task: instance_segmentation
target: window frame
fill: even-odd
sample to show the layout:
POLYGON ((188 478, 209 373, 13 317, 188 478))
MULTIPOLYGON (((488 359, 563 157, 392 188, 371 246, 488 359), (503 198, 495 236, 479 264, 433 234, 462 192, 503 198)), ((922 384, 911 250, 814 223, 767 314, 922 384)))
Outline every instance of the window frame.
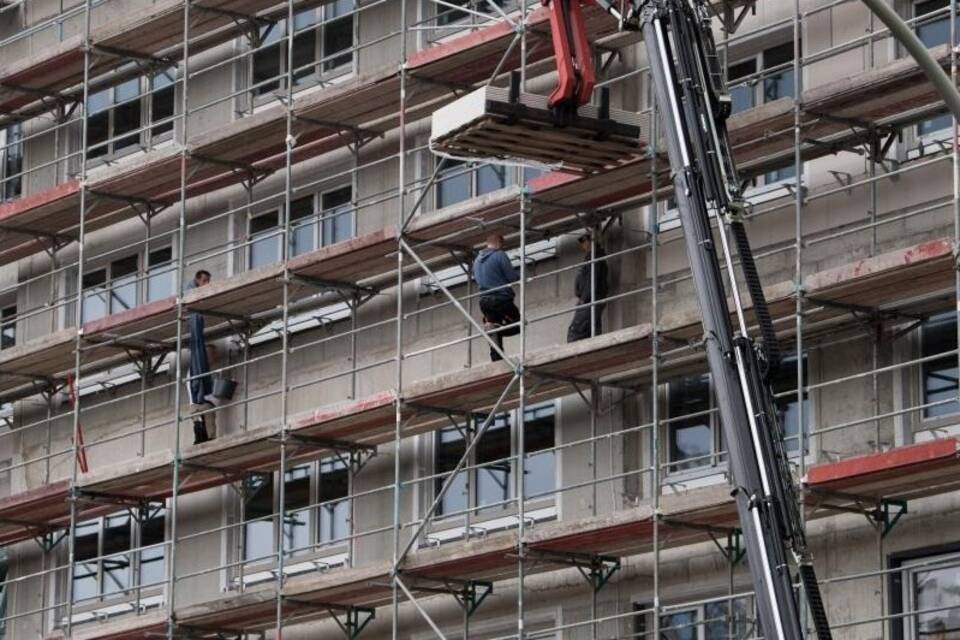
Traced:
MULTIPOLYGON (((510 450, 507 477, 507 496, 503 502, 496 501, 491 504, 481 504, 478 477, 486 464, 502 463, 502 458, 486 463, 478 463, 477 454, 482 442, 475 447, 467 463, 468 469, 459 474, 468 474, 467 485, 466 507, 458 505, 452 514, 444 514, 442 501, 438 506, 431 531, 438 531, 460 528, 467 514, 472 525, 504 518, 517 512, 515 489, 519 464, 517 458, 519 439, 519 408, 502 412, 495 419, 507 418, 509 427, 510 450)), ((558 449, 561 430, 561 419, 560 404, 556 401, 547 401, 524 408, 527 413, 549 410, 553 418, 553 445, 536 451, 525 450, 526 460, 525 469, 529 473, 529 460, 546 451, 552 453, 553 489, 549 494, 526 499, 525 509, 544 509, 556 506, 559 502, 560 475, 562 463, 562 450, 558 449)), ((466 430, 449 427, 429 433, 429 460, 426 466, 433 477, 432 481, 422 483, 424 505, 432 504, 449 474, 439 470, 438 458, 440 439, 445 432, 459 431, 467 437, 460 440, 465 448, 483 422, 479 421, 466 430)), ((490 433, 489 427, 484 437, 490 433)))
MULTIPOLYGON (((350 563, 353 538, 356 499, 353 495, 356 471, 349 458, 336 455, 293 466, 288 472, 306 468, 309 474, 309 502, 307 507, 295 507, 286 510, 308 514, 308 546, 292 549, 285 548, 288 558, 293 558, 292 564, 313 562, 344 555, 346 559, 340 563, 350 563), (328 500, 318 505, 321 488, 323 467, 331 463, 339 466, 339 470, 345 470, 347 487, 343 497, 328 500), (347 530, 345 537, 323 540, 321 528, 322 520, 321 510, 329 507, 329 502, 336 505, 347 504, 347 513, 344 521, 347 530)), ((238 551, 238 561, 231 577, 231 583, 248 586, 262 582, 254 576, 268 571, 276 565, 275 556, 279 536, 283 527, 275 526, 280 517, 278 483, 280 472, 275 471, 258 475, 271 477, 271 492, 272 516, 268 519, 264 516, 247 517, 247 498, 241 495, 238 505, 239 519, 235 534, 238 538, 232 547, 238 551), (269 522, 271 530, 270 542, 271 554, 266 557, 260 556, 247 560, 248 527, 255 522, 269 522)), ((244 484, 243 493, 247 490, 244 484)))
POLYGON ((281 262, 284 237, 286 235, 288 246, 288 259, 301 255, 354 238, 357 232, 357 209, 353 185, 348 183, 292 198, 291 205, 310 198, 312 213, 289 219, 289 234, 283 233, 283 203, 244 215, 245 237, 243 249, 243 261, 246 271, 281 262), (350 229, 348 237, 329 243, 325 242, 326 238, 325 223, 344 215, 348 216, 350 229), (276 260, 254 265, 253 256, 254 246, 267 240, 271 240, 271 247, 277 256, 276 260), (295 252, 293 243, 297 229, 309 226, 313 227, 310 233, 312 248, 295 252), (349 189, 349 199, 346 203, 323 209, 324 198, 349 189), (276 224, 256 233, 251 230, 253 222, 270 216, 276 216, 276 224))
MULTIPOLYGON (((931 117, 918 123, 908 129, 913 132, 914 142, 906 155, 918 157, 923 155, 923 147, 929 144, 935 144, 951 138, 952 132, 952 118, 949 111, 931 117), (950 122, 943 127, 923 132, 923 126, 928 123, 933 122, 942 118, 950 122)), ((938 0, 909 0, 907 10, 910 19, 914 20, 912 28, 915 34, 920 38, 919 29, 923 26, 918 19, 945 8, 949 9, 949 1, 946 7, 941 7, 922 14, 917 14, 918 5, 938 0)), ((949 10, 946 15, 940 19, 931 21, 933 23, 943 20, 949 25, 949 10)), ((901 46, 897 45, 900 58, 906 53, 901 46)), ((939 46, 949 43, 949 39, 934 46, 939 46)), ((960 27, 960 16, 954 17, 960 27)))
MULTIPOLYGON (((165 502, 162 506, 157 505, 145 507, 146 512, 136 516, 127 510, 110 513, 78 523, 78 527, 95 522, 97 539, 97 554, 93 560, 74 560, 74 578, 76 582, 76 567, 82 564, 97 564, 96 575, 97 595, 77 600, 75 590, 72 594, 74 598, 73 610, 75 615, 95 611, 109 605, 127 602, 134 598, 138 600, 147 595, 164 595, 165 583, 143 584, 143 573, 145 546, 163 550, 162 560, 164 571, 169 560, 166 544, 169 540, 170 530, 169 511, 165 502), (111 553, 105 551, 105 524, 110 518, 127 516, 130 533, 130 543, 128 550, 111 553), (130 558, 128 567, 129 575, 129 586, 104 593, 105 570, 104 565, 106 560, 126 553, 130 558), (156 518, 160 513, 163 520, 163 543, 143 544, 145 520, 156 518)), ((61 592, 58 601, 65 605, 67 597, 71 593, 68 574, 59 579, 61 592)), ((67 563, 68 559, 64 557, 63 562, 67 563)))
MULTIPOLYGON (((892 640, 917 640, 913 624, 907 624, 907 620, 916 616, 901 615, 916 609, 912 602, 907 602, 905 597, 909 584, 905 577, 912 565, 918 566, 944 556, 947 566, 955 566, 960 573, 960 557, 956 557, 960 551, 960 541, 948 544, 925 547, 891 554, 887 556, 887 567, 891 570, 888 576, 888 598, 891 615, 889 622, 889 633, 892 640)), ((937 563, 932 563, 927 568, 937 567, 937 563)))
MULTIPOLYGON (((309 31, 314 32, 313 61, 302 66, 293 74, 304 73, 303 77, 295 79, 294 93, 340 80, 356 73, 357 69, 358 25, 359 11, 356 0, 329 0, 309 9, 294 14, 294 25, 298 18, 308 12, 315 12, 316 20, 306 27, 294 30, 294 38, 309 31), (350 16, 351 43, 350 47, 330 56, 330 60, 323 54, 327 39, 326 28, 335 21, 345 19, 350 16), (327 19, 326 14, 330 7, 336 7, 339 2, 348 2, 352 5, 346 13, 336 14, 327 19), (349 62, 344 62, 328 69, 326 64, 346 56, 350 57, 349 62)), ((268 41, 274 30, 281 28, 284 32, 273 41, 253 46, 248 42, 246 48, 247 54, 244 74, 247 89, 246 93, 251 112, 270 103, 279 91, 286 91, 285 82, 288 73, 286 37, 287 32, 286 17, 267 27, 261 27, 260 37, 268 41), (277 53, 277 75, 255 82, 257 57, 277 53)))
POLYGON ((23 130, 22 123, 12 123, 0 128, 0 202, 6 202, 15 200, 21 197, 23 193, 25 158, 25 145, 23 141, 23 130), (10 173, 11 157, 17 165, 14 173, 10 173), (18 141, 11 144, 11 136, 18 141), (10 133, 16 131, 15 135, 10 133))
MULTIPOLYGON (((927 415, 927 408, 918 409, 919 416, 918 425, 920 429, 913 429, 914 438, 918 432, 935 429, 941 426, 951 426, 960 424, 960 402, 958 402, 954 411, 940 415, 927 415)), ((916 387, 916 401, 913 406, 921 406, 927 404, 926 375, 926 366, 951 358, 957 363, 957 354, 947 354, 942 357, 919 363, 915 368, 916 373, 913 377, 916 387)), ((947 318, 952 315, 956 318, 957 310, 948 309, 941 312, 931 314, 920 323, 916 330, 916 352, 921 359, 927 357, 924 353, 924 334, 927 324, 940 318, 947 318)))
MULTIPOLYGON (((102 285, 95 285, 90 287, 82 286, 80 298, 82 323, 99 320, 175 294, 176 288, 175 275, 171 281, 172 288, 167 294, 156 297, 150 296, 150 279, 162 274, 152 273, 155 268, 167 273, 174 262, 174 243, 170 242, 118 257, 111 256, 97 261, 96 266, 85 268, 83 272, 84 279, 101 271, 105 273, 102 287, 106 298, 104 313, 94 318, 86 318, 85 307, 88 297, 93 297, 86 292, 102 285), (113 290, 119 281, 121 286, 134 285, 134 303, 128 308, 112 308, 116 297, 113 290), (132 273, 115 276, 112 271, 116 263, 136 258, 137 268, 132 273), (150 264, 150 256, 169 250, 170 261, 156 266, 150 264)), ((76 270, 65 275, 68 279, 67 285, 77 280, 76 270)), ((66 313, 64 320, 64 327, 73 319, 73 313, 66 313)))
MULTIPOLYGON (((670 385, 686 377, 705 375, 709 381, 710 413, 705 416, 710 418, 711 438, 711 451, 708 462, 686 468, 673 469, 674 461, 670 459, 672 447, 670 439, 672 422, 664 424, 661 419, 661 438, 665 445, 663 449, 663 459, 659 461, 665 471, 664 478, 667 484, 691 480, 704 480, 709 483, 718 478, 721 474, 725 475, 729 472, 727 454, 724 450, 722 428, 712 375, 708 372, 700 374, 692 374, 669 380, 662 384, 659 393, 662 410, 661 415, 670 420, 670 385)), ((812 417, 816 409, 816 393, 804 389, 803 398, 805 404, 802 414, 805 422, 798 427, 807 433, 806 448, 803 454, 807 463, 816 462, 816 439, 809 437, 810 426, 813 422, 812 417)), ((782 392, 774 392, 773 404, 776 411, 780 412, 779 403, 789 398, 792 403, 796 401, 795 375, 790 374, 792 388, 782 392), (780 393, 788 394, 777 398, 780 393)), ((811 373, 814 369, 815 352, 805 351, 802 356, 805 360, 803 385, 808 388, 811 384, 811 373)), ((781 366, 795 371, 798 356, 793 352, 782 356, 781 366)), ((786 452, 790 460, 798 459, 800 454, 799 441, 795 449, 791 449, 787 440, 786 452)), ((786 425, 781 424, 786 437, 786 425)), ((680 423, 684 419, 680 415, 680 423)))
MULTIPOLYGON (((145 152, 172 142, 179 108, 179 68, 175 65, 138 76, 118 85, 109 86, 93 93, 91 97, 109 92, 109 105, 93 113, 78 117, 81 127, 87 122, 88 151, 87 155, 88 163, 94 167, 105 165, 140 152, 145 152), (138 102, 139 124, 131 132, 116 134, 117 108, 138 102), (159 93, 168 89, 172 91, 173 113, 162 118, 163 123, 155 124, 154 111, 156 107, 156 99, 159 93), (105 140, 90 144, 89 119, 106 111, 107 115, 107 135, 105 140), (136 80, 138 93, 135 97, 117 101, 116 93, 121 87, 136 80), (137 139, 135 143, 117 148, 117 142, 133 137, 137 139), (161 75, 169 78, 170 82, 162 87, 156 87, 156 81, 161 75), (104 149, 103 153, 91 155, 89 149, 95 147, 104 149), (163 131, 156 131, 162 127, 163 131)), ((82 137, 82 130, 77 140, 78 148, 82 137)))
POLYGON ((0 306, 0 350, 8 349, 16 346, 17 342, 17 305, 15 301, 11 304, 0 306), (9 335, 10 344, 3 344, 9 335))
MULTIPOLYGON (((720 638, 711 638, 708 634, 707 629, 708 619, 706 613, 708 606, 726 604, 729 612, 731 602, 745 602, 748 609, 744 612, 748 615, 740 622, 747 625, 750 632, 746 639, 750 640, 763 637, 757 635, 756 624, 750 625, 751 621, 759 622, 755 597, 749 593, 736 595, 699 598, 701 602, 692 606, 680 608, 671 607, 669 611, 661 614, 661 619, 666 616, 693 612, 696 616, 695 628, 696 640, 720 640, 720 638)), ((653 632, 646 628, 652 620, 652 605, 642 599, 634 598, 633 604, 634 615, 631 622, 633 637, 645 637, 653 632)), ((720 637, 724 640, 730 635, 724 635, 720 637)), ((661 630, 661 637, 665 637, 661 630)), ((738 634, 737 638, 744 637, 738 634)))

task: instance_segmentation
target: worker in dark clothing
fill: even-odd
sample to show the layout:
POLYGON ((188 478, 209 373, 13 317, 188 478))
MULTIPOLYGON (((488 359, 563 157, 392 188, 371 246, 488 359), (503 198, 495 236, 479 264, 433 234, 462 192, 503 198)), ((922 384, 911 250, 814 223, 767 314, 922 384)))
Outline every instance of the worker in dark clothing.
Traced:
MULTIPOLYGON (((215 414, 212 410, 215 406, 213 396, 213 379, 210 373, 211 354, 206 343, 205 330, 205 319, 200 312, 191 312, 188 318, 189 342, 190 349, 189 376, 190 414, 193 420, 194 444, 205 442, 216 436, 215 414)), ((187 289, 199 288, 210 283, 211 275, 207 270, 199 270, 187 289)))
POLYGON ((596 300, 604 300, 608 294, 608 268, 604 250, 594 242, 590 235, 583 235, 578 240, 578 247, 584 255, 584 262, 577 271, 575 281, 575 292, 578 306, 567 332, 567 343, 602 334, 602 316, 605 306, 605 302, 600 302, 593 306, 593 314, 589 305, 596 300), (593 320, 593 333, 591 333, 591 316, 593 320), (591 286, 591 273, 593 273, 593 283, 591 286), (593 254, 590 253, 593 246, 593 254))
MULTIPOLYGON (((495 233, 487 237, 486 246, 475 259, 473 267, 473 276, 481 292, 479 304, 484 320, 484 328, 498 347, 503 351, 503 337, 517 335, 520 331, 519 323, 520 313, 514 302, 514 292, 511 285, 520 278, 503 249, 504 239, 502 235, 495 233)), ((492 361, 502 360, 502 356, 491 345, 490 354, 492 361)))

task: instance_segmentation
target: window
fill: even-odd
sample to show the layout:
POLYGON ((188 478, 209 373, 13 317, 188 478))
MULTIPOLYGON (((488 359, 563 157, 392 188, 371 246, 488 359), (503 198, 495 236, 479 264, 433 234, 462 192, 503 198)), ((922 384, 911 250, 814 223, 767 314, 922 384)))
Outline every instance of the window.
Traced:
MULTIPOLYGON (((731 62, 728 67, 728 84, 734 113, 786 97, 794 97, 794 42, 791 41, 765 49, 758 55, 731 62), (762 71, 760 79, 755 77, 758 71, 762 71)), ((796 176, 795 167, 792 166, 766 173, 765 182, 769 184, 790 179, 796 176)))
POLYGON ((140 255, 135 254, 111 261, 104 267, 84 271, 83 280, 82 322, 86 322, 95 320, 136 307, 144 302, 148 302, 172 295, 175 289, 175 267, 172 263, 172 251, 170 247, 154 249, 148 254, 145 277, 140 276, 140 255), (141 286, 141 282, 146 282, 145 286, 141 286))
MULTIPOLYGON (((284 548, 290 555, 313 551, 319 545, 345 543, 350 534, 349 468, 345 461, 338 457, 295 467, 285 472, 285 488, 286 506, 283 526, 284 548)), ((276 553, 275 523, 279 498, 275 490, 276 474, 254 474, 244 481, 244 531, 243 560, 253 563, 270 560, 276 553)))
MULTIPOLYGON (((752 596, 746 596, 737 598, 709 601, 697 606, 686 609, 674 610, 660 616, 660 640, 747 640, 762 637, 762 632, 758 631, 759 626, 752 596)), ((646 637, 653 629, 652 613, 645 613, 634 616, 634 637, 646 637)), ((635 605, 635 611, 643 611, 651 609, 649 605, 635 605)))
POLYGON ((718 415, 715 408, 709 375, 703 374, 681 378, 669 383, 667 387, 668 422, 667 428, 669 471, 674 472, 714 465, 719 461, 714 456, 721 448, 721 432, 718 415))
MULTIPOLYGON (((774 405, 777 411, 777 419, 784 437, 786 451, 791 454, 798 452, 800 444, 800 402, 797 397, 796 356, 782 358, 779 369, 771 380, 771 387, 775 396, 774 405)), ((802 394, 802 433, 807 435, 810 411, 808 394, 805 389, 802 394)), ((805 355, 802 364, 804 385, 808 385, 807 378, 808 365, 805 355)))
MULTIPOLYGON (((934 12, 940 12, 936 19, 917 23, 915 29, 918 37, 926 47, 932 48, 948 43, 950 39, 949 11, 943 11, 950 7, 950 0, 925 0, 913 4, 914 17, 918 18, 934 12)), ((917 135, 922 136, 928 136, 952 127, 952 116, 948 113, 923 121, 917 125, 917 135)))
MULTIPOLYGON (((709 373, 681 378, 667 384, 667 431, 669 472, 675 472, 718 465, 726 460, 726 445, 709 373)), ((780 368, 771 380, 777 418, 783 434, 787 453, 799 452, 800 408, 796 393, 796 356, 786 356, 782 361, 780 368)), ((810 408, 806 390, 802 396, 803 407, 803 433, 808 433, 810 408)), ((803 356, 804 379, 806 382, 807 358, 803 356)))
POLYGON ((176 266, 172 261, 172 248, 166 247, 149 252, 147 266, 148 273, 146 302, 150 302, 164 298, 174 294, 175 290, 176 266))
POLYGON ((176 109, 175 98, 176 69, 171 67, 153 75, 134 78, 118 85, 90 94, 87 101, 87 132, 88 158, 97 158, 118 155, 138 148, 149 148, 171 136, 173 128, 173 118, 176 109), (157 123, 152 127, 146 127, 151 123, 157 123))
MULTIPOLYGON (((444 162, 436 180, 436 208, 439 209, 503 188, 514 181, 515 177, 509 167, 501 165, 471 163, 438 158, 436 163, 444 162)), ((535 175, 532 171, 523 175, 527 179, 535 175)))
MULTIPOLYGON (((495 417, 475 448, 467 469, 460 472, 438 506, 438 515, 451 514, 474 508, 478 513, 488 513, 506 509, 513 494, 514 479, 517 467, 514 457, 516 453, 518 436, 513 426, 517 420, 516 412, 508 412, 495 417)), ((531 498, 543 498, 555 489, 555 408, 552 403, 525 409, 524 440, 526 455, 524 462, 524 493, 531 498)), ((434 492, 436 496, 467 448, 467 437, 472 437, 483 424, 479 419, 466 429, 450 427, 441 430, 435 435, 434 492)))
MULTIPOLYGON (((957 400, 958 386, 957 354, 943 356, 945 357, 922 362, 921 374, 923 414, 923 418, 935 418, 960 413, 960 404, 957 400)), ((921 329, 921 356, 925 358, 936 354, 957 350, 957 336, 956 313, 952 311, 934 316, 923 322, 921 329)))
POLYGON ((891 565, 902 570, 891 574, 893 604, 894 613, 905 613, 916 612, 911 615, 895 617, 892 621, 893 637, 902 640, 945 640, 960 637, 960 561, 954 548, 951 553, 914 553, 905 557, 893 558, 891 565))
POLYGON ((297 199, 291 202, 291 211, 290 256, 296 256, 310 251, 320 246, 327 246, 353 237, 353 226, 352 187, 346 186, 334 190, 297 199))
POLYGON ((22 125, 18 123, 0 129, 0 202, 16 199, 22 194, 23 150, 23 141, 22 125))
POLYGON ((10 348, 16 345, 16 323, 17 309, 16 305, 10 305, 0 309, 0 350, 10 348))
POLYGON ((139 517, 135 518, 128 512, 119 513, 77 524, 75 538, 75 559, 73 581, 73 603, 81 603, 99 599, 106 596, 122 594, 135 587, 161 586, 165 578, 164 562, 165 554, 165 510, 161 507, 145 507, 139 511, 139 517))
POLYGON ((515 10, 518 3, 514 0, 446 0, 446 4, 430 3, 435 7, 437 26, 443 26, 460 25, 464 23, 475 24, 486 22, 484 18, 476 13, 492 16, 500 14, 490 4, 494 4, 507 11, 515 10), (459 10, 445 5, 454 5, 468 9, 468 11, 459 10))
MULTIPOLYGON (((326 76, 334 75, 347 71, 353 60, 352 48, 354 44, 354 0, 332 0, 317 8, 308 9, 294 15, 294 38, 292 54, 292 73, 295 86, 303 86, 315 83, 326 76)), ((286 20, 282 20, 273 25, 261 27, 260 34, 263 43, 252 55, 251 93, 255 98, 284 88, 287 71, 287 44, 284 38, 288 33, 286 20)))
MULTIPOLYGON (((309 252, 320 246, 326 246, 353 237, 353 224, 352 187, 346 186, 326 192, 302 197, 291 201, 289 241, 290 245, 289 256, 296 256, 309 252)), ((282 238, 281 227, 282 221, 279 209, 252 217, 249 224, 249 268, 255 268, 279 261, 282 238)))

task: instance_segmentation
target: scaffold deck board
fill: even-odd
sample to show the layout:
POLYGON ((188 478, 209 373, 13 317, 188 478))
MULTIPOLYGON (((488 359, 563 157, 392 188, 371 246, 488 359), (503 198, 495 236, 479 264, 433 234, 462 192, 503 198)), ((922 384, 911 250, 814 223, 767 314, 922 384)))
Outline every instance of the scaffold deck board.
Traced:
POLYGON ((821 495, 828 504, 835 504, 838 500, 843 503, 859 498, 867 501, 885 499, 910 499, 956 490, 960 484, 960 439, 949 437, 895 448, 882 452, 853 457, 833 463, 815 466, 808 471, 803 481, 815 491, 814 498, 821 495))

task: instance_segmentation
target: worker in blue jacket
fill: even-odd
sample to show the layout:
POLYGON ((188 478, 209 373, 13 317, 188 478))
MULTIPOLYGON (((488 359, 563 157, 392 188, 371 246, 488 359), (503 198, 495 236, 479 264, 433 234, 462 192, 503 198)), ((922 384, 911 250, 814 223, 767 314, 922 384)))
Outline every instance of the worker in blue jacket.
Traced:
MULTIPOLYGON (((487 236, 485 248, 480 251, 473 264, 473 276, 481 292, 479 304, 484 320, 484 328, 498 347, 503 351, 503 337, 517 335, 520 331, 520 312, 514 302, 515 294, 511 285, 519 280, 519 275, 504 250, 504 237, 497 232, 487 236)), ((502 360, 502 356, 491 345, 490 351, 491 361, 502 360)))
MULTIPOLYGON (((213 398, 213 378, 211 374, 211 354, 206 342, 205 329, 205 319, 201 313, 194 311, 188 315, 189 345, 190 351, 188 392, 190 399, 190 413, 193 422, 194 444, 199 444, 216 437, 215 406, 213 398)), ((199 270, 187 288, 193 289, 205 286, 211 281, 211 274, 205 270, 199 270)))

